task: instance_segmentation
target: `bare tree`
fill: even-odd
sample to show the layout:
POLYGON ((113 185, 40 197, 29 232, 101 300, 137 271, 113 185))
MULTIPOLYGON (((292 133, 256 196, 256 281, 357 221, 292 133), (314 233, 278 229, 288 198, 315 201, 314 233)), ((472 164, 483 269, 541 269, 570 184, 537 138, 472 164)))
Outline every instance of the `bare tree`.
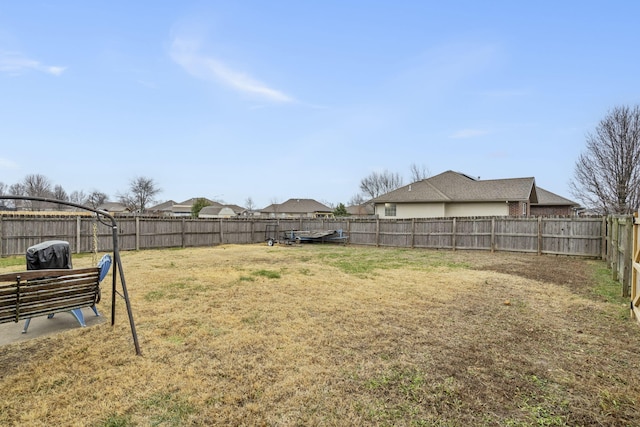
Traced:
POLYGON ((570 184, 572 194, 586 206, 601 213, 627 214, 637 210, 640 205, 640 107, 636 105, 632 108, 626 106, 616 107, 608 112, 607 116, 599 123, 594 132, 587 135, 586 150, 579 156, 574 169, 574 179, 570 184))
POLYGON ((89 205, 91 207, 95 209, 96 209, 107 201, 108 197, 106 194, 97 190, 93 190, 87 197, 85 203, 89 205))
POLYGON ((429 177, 430 173, 428 169, 427 169, 425 165, 417 165, 416 163, 412 163, 410 167, 411 178, 411 182, 415 182, 423 180, 429 177))
POLYGON ((326 206, 332 209, 332 210, 336 208, 337 205, 334 203, 330 202, 326 200, 321 200, 320 202, 326 206))
MULTIPOLYGON (((23 181, 24 195, 32 197, 51 198, 55 195, 52 190, 52 183, 48 178, 40 174, 30 174, 25 177, 23 181)), ((25 207, 31 207, 32 210, 41 210, 47 207, 52 207, 52 205, 45 202, 33 201, 33 202, 25 204, 25 207)))
POLYGON ((19 196, 25 196, 26 192, 25 187, 23 183, 14 183, 16 184, 12 184, 9 188, 9 193, 10 195, 19 196))
POLYGON ((149 204, 153 203, 155 196, 162 191, 156 184, 153 179, 144 177, 137 177, 131 180, 130 185, 129 192, 119 196, 120 202, 124 204, 131 212, 144 213, 149 204))
MULTIPOLYGON (((15 196, 26 196, 24 185, 21 183, 15 183, 8 187, 8 194, 15 196)), ((13 207, 17 209, 25 207, 25 202, 16 200, 9 200, 7 203, 8 206, 13 207)))
POLYGON ((362 194, 357 194, 353 196, 352 196, 350 200, 348 201, 347 206, 356 206, 364 204, 367 200, 365 198, 362 194))
MULTIPOLYGON (((9 186, 1 182, 0 183, 0 195, 8 195, 9 187, 9 186)), ((0 203, 0 208, 11 207, 12 203, 11 204, 12 200, 1 200, 0 203)))
POLYGON ((24 186, 26 195, 30 196, 39 197, 49 197, 53 196, 52 185, 51 181, 43 175, 39 174, 30 174, 25 177, 23 181, 24 186))
POLYGON ((247 198, 245 201, 245 207, 247 211, 252 212, 255 208, 255 204, 252 198, 251 197, 247 197, 247 198))
POLYGON ((76 204, 83 205, 87 204, 88 195, 82 190, 77 190, 72 192, 71 192, 69 196, 69 201, 76 204))
POLYGON ((386 170, 382 173, 374 172, 361 180, 360 187, 361 191, 372 198, 374 198, 403 186, 403 182, 402 178, 399 174, 390 172, 386 170))
MULTIPOLYGON (((55 185, 52 194, 53 198, 57 200, 64 201, 69 201, 69 197, 67 193, 61 185, 55 185)), ((57 204, 55 209, 62 210, 65 205, 59 204, 57 204)))

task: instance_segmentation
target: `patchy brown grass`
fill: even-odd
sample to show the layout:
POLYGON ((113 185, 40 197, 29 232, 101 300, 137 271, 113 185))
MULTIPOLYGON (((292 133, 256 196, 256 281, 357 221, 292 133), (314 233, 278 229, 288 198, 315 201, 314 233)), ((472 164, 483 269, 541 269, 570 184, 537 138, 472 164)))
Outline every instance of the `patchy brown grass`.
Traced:
MULTIPOLYGON (((367 425, 422 426, 635 425, 640 396, 640 372, 637 368, 640 328, 628 318, 627 304, 615 296, 619 286, 606 280, 602 262, 550 256, 366 248, 323 245, 293 246, 246 245, 123 253, 123 261, 144 356, 135 357, 123 303, 119 303, 115 328, 106 322, 90 328, 74 330, 0 347, 1 384, 0 425, 176 426, 185 425, 367 425)), ((104 285, 102 311, 109 314, 110 288, 104 285)), ((74 258, 75 268, 90 264, 90 257, 74 258)))

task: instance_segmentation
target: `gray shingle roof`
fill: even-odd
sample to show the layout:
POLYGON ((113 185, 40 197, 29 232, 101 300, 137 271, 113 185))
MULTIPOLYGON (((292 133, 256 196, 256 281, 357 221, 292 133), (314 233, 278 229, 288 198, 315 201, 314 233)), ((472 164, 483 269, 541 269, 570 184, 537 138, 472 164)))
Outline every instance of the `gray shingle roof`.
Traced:
POLYGON ((447 171, 437 175, 402 187, 373 199, 374 203, 439 202, 472 202, 495 201, 537 201, 535 182, 534 177, 522 178, 483 180, 475 179, 463 174, 452 171, 447 171))
POLYGON ((537 187, 538 205, 542 205, 573 206, 580 206, 579 204, 571 200, 567 199, 540 187, 537 187))
POLYGON ((124 212, 128 211, 127 207, 123 204, 119 202, 106 202, 104 203, 98 207, 98 209, 110 212, 124 212))
POLYGON ((169 211, 170 213, 172 206, 177 203, 176 202, 172 200, 168 200, 168 201, 161 203, 147 209, 149 211, 169 211))
POLYGON ((267 213, 275 212, 282 213, 290 213, 299 214, 317 212, 332 212, 332 209, 323 204, 312 199, 290 199, 281 204, 272 204, 260 211, 267 213))

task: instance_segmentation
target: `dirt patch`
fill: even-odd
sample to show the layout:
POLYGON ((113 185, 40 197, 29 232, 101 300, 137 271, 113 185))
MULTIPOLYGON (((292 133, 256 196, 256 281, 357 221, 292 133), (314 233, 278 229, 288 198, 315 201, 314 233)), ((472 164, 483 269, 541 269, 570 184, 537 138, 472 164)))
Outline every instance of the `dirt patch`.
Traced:
POLYGON ((541 256, 533 255, 502 254, 487 260, 487 256, 482 256, 482 261, 472 267, 479 270, 490 271, 512 275, 536 281, 564 286, 575 292, 585 295, 593 294, 593 270, 587 266, 591 260, 561 256, 545 255, 541 256))

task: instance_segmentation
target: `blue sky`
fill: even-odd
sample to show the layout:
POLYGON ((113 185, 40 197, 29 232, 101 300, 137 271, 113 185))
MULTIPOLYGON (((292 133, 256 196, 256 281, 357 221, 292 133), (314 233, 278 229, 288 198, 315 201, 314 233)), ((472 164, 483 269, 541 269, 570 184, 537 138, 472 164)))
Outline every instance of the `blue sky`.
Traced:
POLYGON ((585 146, 585 138, 614 105, 637 105, 640 93, 640 33, 637 28, 640 2, 630 1, 301 1, 0 1, 0 182, 11 186, 29 174, 42 174, 69 192, 101 190, 115 200, 136 176, 152 178, 162 190, 157 201, 206 197, 243 206, 250 196, 257 208, 292 198, 312 198, 329 204, 346 203, 359 192, 360 180, 373 172, 398 172, 409 185, 411 163, 426 168, 433 175, 450 169, 484 179, 534 177, 539 186, 568 198, 575 161, 585 146))

